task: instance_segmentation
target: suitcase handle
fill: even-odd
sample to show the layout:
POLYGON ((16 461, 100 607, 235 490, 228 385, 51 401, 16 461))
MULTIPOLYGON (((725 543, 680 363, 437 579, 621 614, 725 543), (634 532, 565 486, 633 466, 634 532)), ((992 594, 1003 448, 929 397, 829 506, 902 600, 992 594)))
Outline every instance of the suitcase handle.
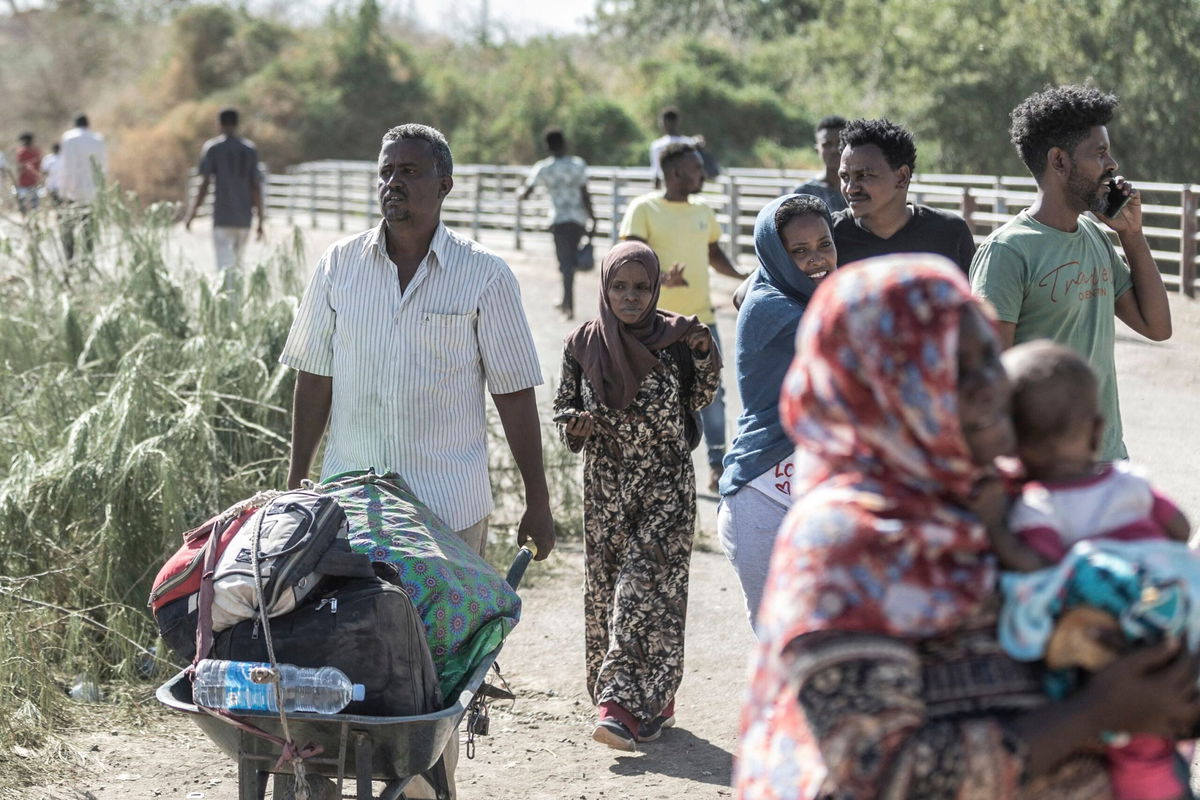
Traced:
POLYGON ((532 559, 534 554, 532 550, 528 547, 521 547, 514 559, 508 571, 505 579, 509 586, 514 590, 518 589, 521 581, 528 565, 532 559))

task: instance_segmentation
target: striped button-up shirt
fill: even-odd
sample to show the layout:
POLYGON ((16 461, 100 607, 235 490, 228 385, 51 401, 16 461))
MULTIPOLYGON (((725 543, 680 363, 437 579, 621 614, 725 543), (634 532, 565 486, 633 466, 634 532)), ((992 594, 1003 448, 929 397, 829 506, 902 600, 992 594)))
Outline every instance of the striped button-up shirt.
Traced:
POLYGON ((542 384, 539 362, 514 275, 501 258, 439 224, 427 254, 402 293, 394 264, 387 255, 383 224, 333 244, 324 254, 303 297, 280 361, 296 369, 333 378, 331 418, 321 474, 323 479, 351 470, 395 471, 403 477, 419 498, 454 529, 463 530, 487 516, 493 508, 487 465, 485 389, 496 395, 514 392, 542 384))

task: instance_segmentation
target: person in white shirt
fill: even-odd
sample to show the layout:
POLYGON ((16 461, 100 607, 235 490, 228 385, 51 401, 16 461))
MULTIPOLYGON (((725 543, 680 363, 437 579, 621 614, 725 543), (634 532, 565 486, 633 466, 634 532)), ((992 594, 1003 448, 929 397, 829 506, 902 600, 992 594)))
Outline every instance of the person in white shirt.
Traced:
POLYGON ((43 187, 46 194, 56 207, 62 200, 59 192, 60 182, 60 158, 61 145, 56 141, 52 146, 52 150, 44 155, 41 162, 41 170, 44 177, 43 187))
MULTIPOLYGON (((378 196, 383 219, 379 226, 335 243, 324 254, 303 297, 280 361, 298 371, 294 395, 291 455, 287 485, 296 489, 305 478, 329 423, 321 479, 356 469, 398 473, 422 501, 482 555, 493 503, 488 472, 485 387, 491 394, 525 488, 526 509, 518 529, 518 543, 534 542, 538 560, 545 559, 554 547, 555 533, 543 467, 540 425, 533 387, 542 383, 540 364, 512 270, 497 256, 445 227, 440 218, 443 200, 453 187, 451 151, 442 133, 425 125, 407 124, 392 128, 384 135, 378 162, 378 196)), ((444 754, 452 797, 457 736, 444 754)), ((425 797, 426 786, 421 788, 407 797, 425 797)))
POLYGON ((573 279, 577 264, 580 243, 590 221, 593 235, 596 222, 587 185, 587 164, 581 157, 566 154, 566 140, 561 128, 554 127, 547 130, 544 139, 551 156, 534 163, 522 189, 521 200, 528 199, 536 186, 541 185, 550 196, 549 226, 553 236, 563 285, 562 301, 559 308, 566 319, 573 319, 573 279))
POLYGON ((89 259, 95 245, 91 222, 91 206, 97 192, 96 177, 97 169, 102 177, 107 174, 107 155, 103 137, 90 129, 88 116, 80 114, 75 119, 73 127, 62 134, 59 160, 58 191, 66 207, 63 216, 63 243, 68 261, 74 261, 76 229, 80 230, 83 250, 89 259))

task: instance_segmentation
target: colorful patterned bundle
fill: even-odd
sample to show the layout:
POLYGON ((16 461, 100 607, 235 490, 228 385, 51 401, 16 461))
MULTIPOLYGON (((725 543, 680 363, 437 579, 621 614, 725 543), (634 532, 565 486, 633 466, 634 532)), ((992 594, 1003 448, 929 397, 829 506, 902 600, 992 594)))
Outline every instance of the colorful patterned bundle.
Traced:
POLYGON ((497 648, 520 618, 520 599, 493 567, 464 543, 449 526, 429 510, 396 475, 378 476, 371 472, 336 475, 317 489, 335 496, 349 520, 351 549, 398 568, 400 581, 424 623, 443 695, 451 703, 465 681, 483 657, 497 648))

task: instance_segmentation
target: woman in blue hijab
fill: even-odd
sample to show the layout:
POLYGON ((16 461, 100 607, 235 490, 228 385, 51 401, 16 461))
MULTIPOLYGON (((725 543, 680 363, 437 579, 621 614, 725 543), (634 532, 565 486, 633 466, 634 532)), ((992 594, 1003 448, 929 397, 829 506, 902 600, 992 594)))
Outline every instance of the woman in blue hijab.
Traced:
POLYGON ((792 194, 773 200, 758 213, 755 226, 755 250, 761 264, 751 281, 738 317, 735 353, 737 382, 743 408, 731 448, 725 457, 720 489, 722 498, 718 513, 718 536, 742 586, 752 627, 765 582, 776 533, 792 501, 791 490, 793 445, 779 419, 779 398, 782 384, 795 352, 795 336, 800 319, 818 283, 834 271, 837 261, 829 209, 815 196, 792 194))

